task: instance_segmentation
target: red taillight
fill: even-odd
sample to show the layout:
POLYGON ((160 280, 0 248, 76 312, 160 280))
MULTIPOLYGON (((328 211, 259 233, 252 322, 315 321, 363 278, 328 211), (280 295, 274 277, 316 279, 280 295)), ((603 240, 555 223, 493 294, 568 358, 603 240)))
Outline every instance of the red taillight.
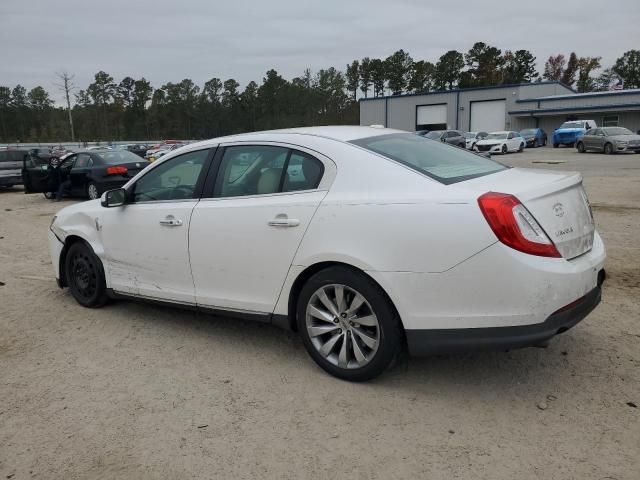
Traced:
POLYGON ((106 170, 107 175, 123 175, 127 173, 128 171, 127 167, 121 166, 111 166, 113 167, 108 167, 106 170))
POLYGON ((489 192, 478 197, 478 204, 489 225, 499 240, 506 245, 519 251, 533 255, 560 258, 560 254, 555 246, 531 214, 514 195, 494 192, 489 192))

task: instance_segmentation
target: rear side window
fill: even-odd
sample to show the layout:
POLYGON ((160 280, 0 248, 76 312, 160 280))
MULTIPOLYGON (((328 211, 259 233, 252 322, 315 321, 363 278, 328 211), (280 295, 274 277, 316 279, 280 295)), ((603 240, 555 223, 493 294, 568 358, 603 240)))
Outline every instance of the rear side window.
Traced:
POLYGON ((509 168, 482 156, 471 153, 465 150, 456 148, 411 134, 399 133, 365 138, 351 141, 354 144, 376 153, 407 166, 444 184, 451 184, 501 171, 509 168))
POLYGON ((231 197, 255 195, 265 195, 283 192, 290 192, 313 189, 317 188, 324 170, 323 164, 318 160, 304 153, 283 147, 262 145, 249 145, 226 147, 223 154, 214 190, 214 197, 231 197))

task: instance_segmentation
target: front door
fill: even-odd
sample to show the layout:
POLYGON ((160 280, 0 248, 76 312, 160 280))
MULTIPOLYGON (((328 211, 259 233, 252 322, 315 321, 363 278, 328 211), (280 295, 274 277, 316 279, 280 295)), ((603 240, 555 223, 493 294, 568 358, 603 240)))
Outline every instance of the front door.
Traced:
POLYGON ((187 304, 194 304, 194 288, 188 251, 189 229, 191 214, 198 201, 210 155, 210 149, 186 153, 163 162, 150 170, 128 189, 128 201, 124 206, 107 209, 95 221, 102 237, 111 286, 114 291, 187 304))
POLYGON ((266 314, 272 313, 296 251, 313 216, 326 193, 326 188, 319 186, 325 170, 325 162, 305 152, 284 146, 264 145, 234 145, 219 149, 214 165, 219 165, 217 178, 210 198, 203 198, 194 210, 190 230, 190 256, 198 304, 206 307, 266 314))
POLYGON ((24 188, 26 193, 40 193, 53 192, 58 189, 58 174, 56 169, 48 163, 40 160, 39 158, 31 155, 25 155, 22 167, 22 177, 24 188))
POLYGON ((74 196, 87 196, 86 185, 87 187, 87 177, 90 172, 92 163, 91 156, 87 153, 79 153, 69 175, 71 182, 71 191, 74 196))

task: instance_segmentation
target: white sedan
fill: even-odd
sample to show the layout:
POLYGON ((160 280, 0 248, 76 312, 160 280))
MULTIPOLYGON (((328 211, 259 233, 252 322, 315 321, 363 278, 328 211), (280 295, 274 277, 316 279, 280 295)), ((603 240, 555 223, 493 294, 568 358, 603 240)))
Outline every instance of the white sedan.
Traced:
POLYGON ((492 132, 482 139, 476 142, 475 146, 475 150, 481 152, 498 153, 505 154, 509 152, 521 152, 524 150, 526 143, 524 139, 519 132, 511 131, 499 131, 495 132, 492 132))
POLYGON ((100 308, 111 298, 130 298, 155 301, 271 323, 298 331, 308 352, 321 368, 340 378, 357 381, 371 379, 385 370, 406 343, 411 354, 420 355, 474 349, 537 346, 576 324, 598 304, 604 275, 605 248, 596 230, 579 173, 509 168, 484 157, 401 131, 366 127, 318 127, 245 134, 195 143, 173 151, 142 171, 123 188, 106 192, 101 199, 63 208, 52 220, 49 237, 51 257, 59 286, 68 287, 80 305, 100 308))

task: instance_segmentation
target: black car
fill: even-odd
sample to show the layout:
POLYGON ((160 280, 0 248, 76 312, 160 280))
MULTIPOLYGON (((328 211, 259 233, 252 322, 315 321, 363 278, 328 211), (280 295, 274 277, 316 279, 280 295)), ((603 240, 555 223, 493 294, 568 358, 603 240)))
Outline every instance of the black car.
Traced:
POLYGON ((27 150, 11 148, 0 149, 0 187, 10 188, 11 186, 22 184, 21 170, 24 157, 28 154, 27 150))
POLYGON ((131 144, 133 145, 128 145, 127 150, 139 156, 140 157, 144 158, 145 155, 148 148, 148 146, 143 144, 131 144))
POLYGON ((417 134, 433 140, 437 140, 442 142, 462 148, 466 148, 466 139, 464 135, 461 131, 453 130, 435 130, 433 131, 420 131, 416 132, 417 134))
POLYGON ((57 165, 39 161, 31 156, 25 158, 22 171, 23 182, 26 193, 44 193, 47 198, 52 198, 62 182, 69 178, 70 185, 66 192, 72 196, 87 197, 91 199, 99 198, 104 191, 121 187, 140 171, 149 164, 128 150, 109 150, 105 149, 74 153, 63 157, 57 165))

